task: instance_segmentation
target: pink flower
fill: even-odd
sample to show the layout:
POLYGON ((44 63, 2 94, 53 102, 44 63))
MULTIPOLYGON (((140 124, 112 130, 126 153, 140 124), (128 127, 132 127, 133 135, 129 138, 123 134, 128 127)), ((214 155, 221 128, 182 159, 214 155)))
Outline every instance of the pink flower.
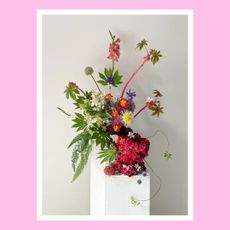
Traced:
POLYGON ((109 50, 109 54, 107 58, 112 60, 113 61, 118 61, 118 60, 120 56, 120 45, 118 43, 121 41, 118 39, 117 38, 116 42, 112 43, 110 43, 109 50))
POLYGON ((144 58, 145 61, 149 61, 150 59, 150 54, 147 54, 144 58))
POLYGON ((150 98, 147 98, 146 105, 146 107, 150 108, 151 107, 155 105, 155 103, 152 98, 148 97, 150 98))

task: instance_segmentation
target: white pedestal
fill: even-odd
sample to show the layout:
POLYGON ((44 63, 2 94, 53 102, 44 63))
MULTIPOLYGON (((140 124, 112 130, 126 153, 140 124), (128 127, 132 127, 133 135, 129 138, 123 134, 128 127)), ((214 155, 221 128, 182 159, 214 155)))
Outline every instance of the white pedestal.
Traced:
POLYGON ((106 176, 103 171, 105 165, 101 165, 99 160, 96 159, 96 155, 94 150, 91 155, 91 167, 90 190, 90 207, 91 215, 99 216, 104 215, 150 215, 150 200, 142 202, 137 206, 132 205, 130 198, 132 196, 139 200, 144 200, 149 199, 150 195, 150 175, 144 176, 134 176, 130 177, 123 175, 106 176), (137 179, 141 179, 142 183, 140 184, 137 183, 137 179))

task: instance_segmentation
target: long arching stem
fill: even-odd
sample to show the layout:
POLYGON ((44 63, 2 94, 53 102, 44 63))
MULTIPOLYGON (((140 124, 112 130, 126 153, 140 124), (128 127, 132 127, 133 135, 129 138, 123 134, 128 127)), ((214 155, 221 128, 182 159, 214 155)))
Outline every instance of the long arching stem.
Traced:
POLYGON ((147 61, 148 60, 144 60, 144 61, 138 68, 128 79, 125 85, 121 95, 121 99, 123 97, 126 89, 128 85, 132 79, 136 74, 144 65, 147 61))

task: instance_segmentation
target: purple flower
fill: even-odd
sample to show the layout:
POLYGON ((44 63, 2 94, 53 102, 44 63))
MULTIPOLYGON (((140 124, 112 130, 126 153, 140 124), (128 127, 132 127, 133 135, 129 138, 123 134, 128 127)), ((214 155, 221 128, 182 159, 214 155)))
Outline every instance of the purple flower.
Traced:
POLYGON ((136 92, 134 91, 132 92, 130 88, 128 92, 126 92, 126 93, 129 100, 132 100, 135 96, 136 98, 136 92))
POLYGON ((133 100, 129 99, 129 101, 128 99, 129 103, 126 109, 132 112, 134 112, 135 108, 135 102, 134 104, 133 100))
POLYGON ((114 82, 114 80, 113 75, 109 75, 107 78, 107 82, 110 84, 113 84, 114 82))

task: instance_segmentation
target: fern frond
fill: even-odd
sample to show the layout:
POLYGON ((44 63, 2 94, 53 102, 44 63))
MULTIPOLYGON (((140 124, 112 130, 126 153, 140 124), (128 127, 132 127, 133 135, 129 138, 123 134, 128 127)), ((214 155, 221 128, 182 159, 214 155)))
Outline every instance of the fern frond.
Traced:
POLYGON ((71 182, 74 182, 77 178, 82 172, 86 164, 87 164, 89 155, 92 149, 92 145, 90 144, 88 144, 84 149, 82 152, 80 152, 77 167, 76 167, 74 175, 71 182))
POLYGON ((74 173, 75 171, 75 167, 76 169, 75 165, 77 164, 79 158, 80 152, 80 148, 81 148, 79 144, 76 144, 74 147, 72 154, 72 166, 74 173))

